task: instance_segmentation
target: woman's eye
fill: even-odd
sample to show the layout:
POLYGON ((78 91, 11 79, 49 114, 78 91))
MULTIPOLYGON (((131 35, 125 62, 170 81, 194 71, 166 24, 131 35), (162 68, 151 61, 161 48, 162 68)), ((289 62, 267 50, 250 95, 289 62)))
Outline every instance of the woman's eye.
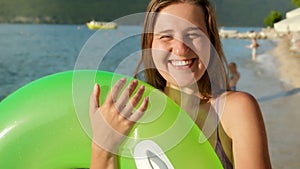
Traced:
POLYGON ((161 35, 159 38, 159 39, 164 40, 171 40, 173 37, 170 35, 161 35))
POLYGON ((189 33, 191 34, 187 34, 186 37, 189 39, 195 39, 201 37, 202 35, 198 33, 189 33))

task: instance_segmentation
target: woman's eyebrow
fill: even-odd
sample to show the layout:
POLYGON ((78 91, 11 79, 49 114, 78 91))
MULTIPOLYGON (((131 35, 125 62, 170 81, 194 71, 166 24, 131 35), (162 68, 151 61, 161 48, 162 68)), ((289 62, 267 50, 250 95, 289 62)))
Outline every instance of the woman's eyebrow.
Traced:
POLYGON ((171 29, 166 29, 168 30, 155 31, 154 30, 154 34, 160 34, 171 33, 175 32, 171 29))
POLYGON ((190 27, 185 30, 187 31, 199 31, 203 33, 205 32, 200 28, 198 27, 190 27))

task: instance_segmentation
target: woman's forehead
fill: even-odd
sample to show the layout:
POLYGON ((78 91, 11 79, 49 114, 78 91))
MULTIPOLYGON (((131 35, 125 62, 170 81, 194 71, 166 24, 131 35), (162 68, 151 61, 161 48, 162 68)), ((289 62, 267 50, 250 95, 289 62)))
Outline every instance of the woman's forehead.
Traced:
POLYGON ((161 10, 158 15, 156 19, 155 28, 156 31, 160 31, 176 29, 180 30, 191 29, 199 28, 202 31, 206 31, 206 27, 204 13, 202 8, 198 6, 185 3, 181 3, 177 4, 173 4, 166 7, 161 10))

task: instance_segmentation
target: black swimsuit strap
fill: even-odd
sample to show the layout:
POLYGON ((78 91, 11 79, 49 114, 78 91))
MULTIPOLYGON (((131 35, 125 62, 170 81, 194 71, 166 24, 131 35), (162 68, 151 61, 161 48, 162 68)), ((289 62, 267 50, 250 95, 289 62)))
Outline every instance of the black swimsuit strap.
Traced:
POLYGON ((224 168, 225 169, 233 169, 233 165, 232 164, 228 158, 221 143, 221 141, 219 135, 219 113, 218 115, 219 110, 218 97, 216 100, 216 126, 217 124, 216 129, 216 145, 215 149, 216 153, 218 156, 224 168))

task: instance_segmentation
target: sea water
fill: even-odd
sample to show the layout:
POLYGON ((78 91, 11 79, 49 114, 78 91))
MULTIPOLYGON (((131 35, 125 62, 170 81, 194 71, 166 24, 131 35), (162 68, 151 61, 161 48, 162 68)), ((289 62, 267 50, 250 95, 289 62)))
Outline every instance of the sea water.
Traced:
MULTIPOLYGON (((38 79, 47 75, 63 71, 77 69, 98 69, 130 75, 133 73, 140 55, 140 34, 142 30, 142 26, 126 26, 120 25, 116 30, 105 30, 93 31, 88 29, 83 25, 42 25, 20 24, 0 24, 0 101, 4 98, 19 88, 34 80, 38 79)), ((249 92, 259 99, 263 99, 281 90, 281 82, 277 79, 278 67, 275 58, 268 52, 276 45, 274 41, 266 40, 257 40, 260 45, 257 52, 258 56, 256 61, 251 61, 251 50, 244 47, 252 42, 248 39, 222 39, 223 46, 228 62, 236 61, 241 77, 237 87, 240 90, 249 92)), ((227 28, 234 29, 240 32, 244 32, 252 30, 259 32, 261 28, 227 28)))

